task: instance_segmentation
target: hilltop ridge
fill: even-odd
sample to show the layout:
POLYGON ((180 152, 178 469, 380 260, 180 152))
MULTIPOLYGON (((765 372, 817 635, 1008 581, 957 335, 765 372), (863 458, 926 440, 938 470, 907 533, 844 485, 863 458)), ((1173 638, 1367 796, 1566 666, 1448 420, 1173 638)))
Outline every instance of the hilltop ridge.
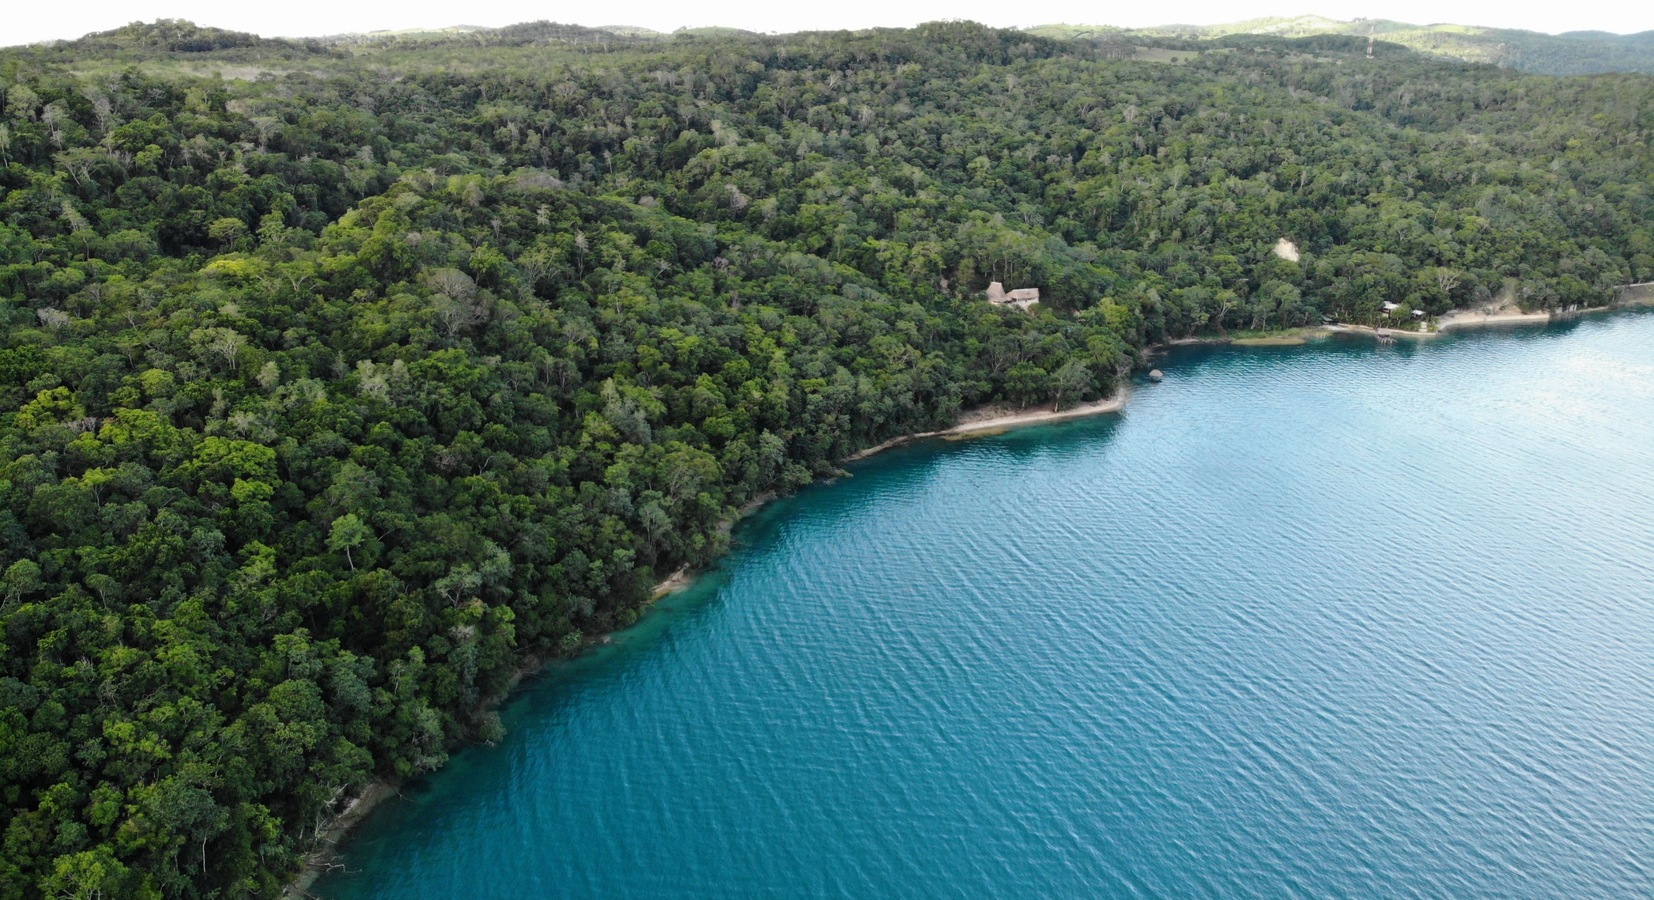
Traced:
MULTIPOLYGON (((1416 24, 1384 19, 1340 20, 1310 14, 1257 18, 1213 25, 1171 24, 1137 29, 1095 24, 1050 24, 1026 27, 1022 32, 1051 39, 1101 44, 1118 54, 1165 60, 1167 53, 1228 46, 1239 37, 1297 38, 1332 35, 1374 38, 1439 58, 1511 68, 1536 74, 1567 75, 1625 72, 1654 73, 1654 30, 1624 35, 1601 31, 1571 31, 1558 34, 1451 23, 1416 24)), ((757 39, 766 35, 731 26, 683 27, 670 32, 623 24, 588 26, 539 20, 494 27, 460 25, 293 37, 268 37, 196 25, 181 19, 163 19, 147 24, 140 22, 71 40, 46 42, 37 46, 85 50, 154 50, 191 53, 245 49, 315 53, 346 48, 388 48, 414 46, 598 46, 606 48, 708 38, 757 39)))
POLYGON ((1311 15, 1259 18, 1212 25, 1172 24, 1136 29, 1091 25, 1052 24, 1027 28, 1028 33, 1059 39, 1117 42, 1136 39, 1153 45, 1163 41, 1209 43, 1242 36, 1307 37, 1323 35, 1343 35, 1382 40, 1440 58, 1495 65, 1538 74, 1567 75, 1625 72, 1654 73, 1654 30, 1622 35, 1599 31, 1573 31, 1554 35, 1531 31, 1446 23, 1419 25, 1391 20, 1358 18, 1346 21, 1311 15))

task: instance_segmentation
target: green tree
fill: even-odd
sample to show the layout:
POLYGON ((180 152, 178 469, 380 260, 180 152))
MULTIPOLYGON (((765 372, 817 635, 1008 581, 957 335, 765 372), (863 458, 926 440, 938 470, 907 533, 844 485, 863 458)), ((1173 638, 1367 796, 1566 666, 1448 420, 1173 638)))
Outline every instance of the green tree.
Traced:
POLYGON ((352 549, 357 548, 372 537, 372 531, 354 513, 347 513, 334 520, 330 528, 328 547, 329 551, 345 553, 350 570, 355 571, 355 566, 351 553, 352 549))

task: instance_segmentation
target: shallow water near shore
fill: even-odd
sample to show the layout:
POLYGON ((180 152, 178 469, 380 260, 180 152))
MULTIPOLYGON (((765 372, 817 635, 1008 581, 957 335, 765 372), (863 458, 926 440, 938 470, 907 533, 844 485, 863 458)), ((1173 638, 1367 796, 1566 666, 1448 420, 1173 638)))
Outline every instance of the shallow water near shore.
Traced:
POLYGON ((1647 897, 1654 893, 1654 313, 1378 347, 1361 338, 1334 338, 1305 347, 1185 348, 1164 360, 1165 382, 1139 387, 1123 414, 896 450, 851 466, 856 477, 812 487, 742 521, 731 556, 598 652, 547 669, 502 710, 510 734, 498 747, 472 747, 380 808, 346 844, 345 868, 314 886, 326 898, 855 896, 860 897, 1255 896, 1647 897))

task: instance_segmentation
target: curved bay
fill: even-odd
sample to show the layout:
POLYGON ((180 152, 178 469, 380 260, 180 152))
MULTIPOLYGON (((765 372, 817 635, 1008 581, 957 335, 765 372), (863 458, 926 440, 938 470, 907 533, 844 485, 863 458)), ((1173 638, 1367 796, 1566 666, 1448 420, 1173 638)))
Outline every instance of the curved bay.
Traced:
POLYGON ((723 896, 1648 896, 1654 889, 1654 316, 1642 313, 1523 333, 1477 334, 1385 349, 1358 342, 1176 353, 1163 384, 1142 386, 1123 415, 890 452, 852 467, 856 476, 769 506, 738 528, 739 548, 689 592, 666 601, 606 650, 551 669, 503 711, 511 735, 497 748, 471 748, 379 810, 350 841, 346 870, 317 884, 322 897, 723 896))

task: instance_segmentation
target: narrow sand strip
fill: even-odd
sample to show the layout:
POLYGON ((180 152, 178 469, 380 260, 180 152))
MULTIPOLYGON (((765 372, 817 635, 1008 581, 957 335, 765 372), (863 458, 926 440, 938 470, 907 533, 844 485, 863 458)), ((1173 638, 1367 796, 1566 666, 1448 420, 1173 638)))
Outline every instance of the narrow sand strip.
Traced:
POLYGON ((1479 327, 1512 324, 1545 324, 1553 320, 1549 313, 1512 313, 1504 312, 1491 314, 1457 311, 1439 319, 1437 331, 1444 331, 1455 328, 1479 327))
POLYGON ((694 578, 687 565, 681 567, 666 578, 655 585, 652 591, 652 599, 658 599, 663 596, 683 589, 693 582, 694 578))
POLYGON ((1129 392, 1123 385, 1113 397, 1060 410, 1050 410, 1041 408, 1011 411, 1002 406, 983 406, 963 413, 958 424, 946 429, 901 436, 852 454, 843 462, 854 462, 910 442, 929 438, 1006 430, 1012 428, 1067 420, 1121 411, 1128 399, 1129 392))
POLYGON ((980 408, 964 415, 960 423, 933 435, 964 434, 1059 421, 1117 412, 1125 407, 1129 392, 1123 387, 1112 397, 1086 404, 1081 404, 1059 411, 1041 409, 1005 412, 997 408, 980 408))

